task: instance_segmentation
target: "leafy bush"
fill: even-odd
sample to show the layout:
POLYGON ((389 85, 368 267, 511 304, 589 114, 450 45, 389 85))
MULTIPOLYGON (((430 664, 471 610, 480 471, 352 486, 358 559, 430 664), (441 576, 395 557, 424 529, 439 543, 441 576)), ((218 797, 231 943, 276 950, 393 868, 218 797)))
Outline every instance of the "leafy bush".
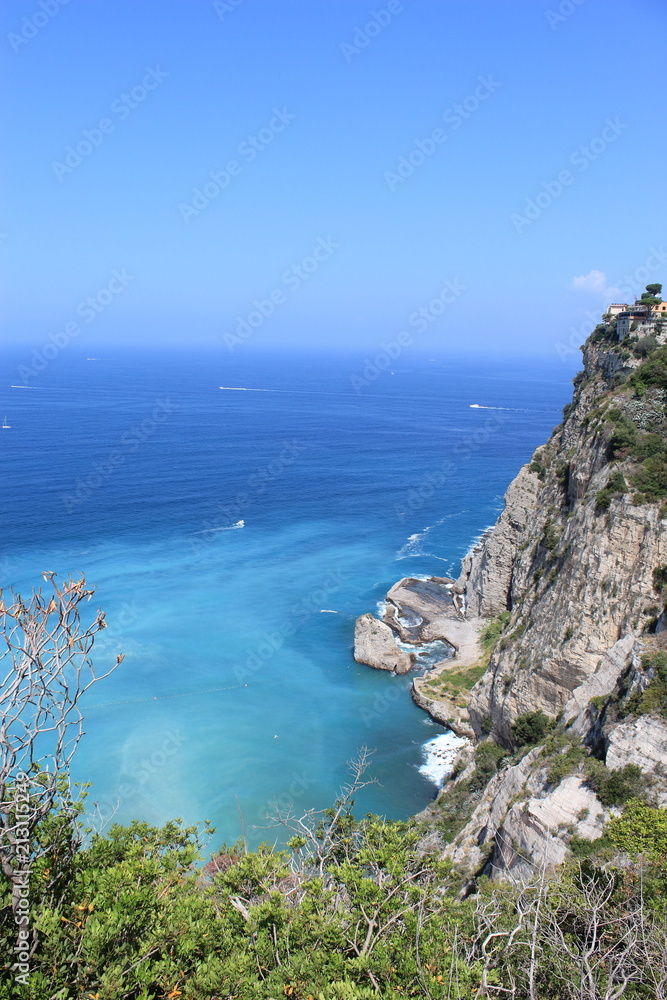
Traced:
POLYGON ((642 666, 644 670, 653 672, 653 676, 648 686, 641 692, 637 692, 630 697, 624 707, 624 714, 644 714, 655 713, 667 718, 667 652, 657 651, 652 653, 646 654, 642 657, 642 666))
POLYGON ((553 722, 540 710, 526 713, 519 716, 512 725, 510 731, 510 737, 515 748, 536 745, 543 741, 553 727, 553 722))
POLYGON ((645 792, 646 782, 639 767, 633 764, 629 764, 620 769, 613 771, 609 770, 604 763, 594 758, 588 758, 585 769, 587 786, 595 792, 602 805, 609 807, 622 805, 630 799, 641 795, 645 792))
POLYGON ((622 816, 613 818, 609 823, 606 831, 609 838, 618 848, 626 852, 632 857, 644 856, 654 860, 660 860, 664 862, 667 857, 667 811, 653 807, 638 798, 632 798, 625 805, 622 816))
POLYGON ((624 476, 620 470, 616 470, 611 474, 605 487, 596 494, 596 508, 600 510, 605 510, 609 509, 612 499, 626 492, 627 486, 624 476))
POLYGON ((614 495, 610 490, 604 488, 596 494, 595 501, 596 510, 605 511, 609 509, 614 495))
POLYGON ((558 756, 547 772, 546 779, 549 784, 557 785, 561 780, 574 771, 577 766, 587 757, 587 752, 584 747, 579 744, 571 746, 568 750, 558 756))
POLYGON ((654 336, 646 336, 639 339, 635 345, 634 350, 637 355, 641 357, 646 357, 658 347, 658 342, 654 336))
POLYGON ((656 592, 660 593, 667 588, 667 565, 659 565, 654 568, 652 576, 653 587, 656 592))
POLYGON ((555 552, 560 538, 559 533, 551 521, 547 521, 545 525, 544 531, 542 539, 542 543, 547 550, 552 554, 555 552))
POLYGON ((604 849, 614 846, 611 838, 605 833, 602 837, 592 840, 573 835, 568 845, 570 850, 575 857, 580 859, 589 858, 599 853, 600 849, 604 849))
POLYGON ((497 617, 489 621, 480 634, 480 641, 485 650, 491 650, 500 636, 505 626, 511 617, 510 612, 503 612, 497 617))
POLYGON ((659 347, 651 353, 649 357, 631 374, 628 380, 639 396, 644 394, 649 387, 655 387, 667 389, 667 347, 659 347))
POLYGON ((648 502, 656 502, 667 496, 667 448, 657 455, 653 455, 645 459, 642 465, 631 478, 631 483, 638 491, 642 493, 648 502))
POLYGON ((634 423, 625 415, 616 410, 611 409, 606 412, 606 418, 614 424, 614 429, 609 440, 607 448, 607 458, 611 461, 625 458, 636 445, 637 441, 637 429, 634 423))
POLYGON ((482 790, 497 771, 502 761, 507 755, 507 751, 490 739, 479 744, 475 754, 475 770, 470 780, 470 790, 482 790))

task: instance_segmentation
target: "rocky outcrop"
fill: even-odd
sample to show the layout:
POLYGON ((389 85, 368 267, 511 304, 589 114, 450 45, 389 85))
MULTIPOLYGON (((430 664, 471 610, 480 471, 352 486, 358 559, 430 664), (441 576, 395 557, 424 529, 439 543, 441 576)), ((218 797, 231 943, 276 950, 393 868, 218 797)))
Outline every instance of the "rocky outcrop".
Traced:
POLYGON ((423 643, 439 640, 447 640, 447 635, 455 622, 462 620, 462 616, 455 607, 451 591, 453 581, 447 578, 433 577, 426 580, 408 577, 400 580, 388 591, 386 598, 386 609, 382 619, 396 630, 402 640, 406 642, 423 643))
POLYGON ((470 724, 463 704, 447 696, 445 692, 428 690, 430 683, 449 670, 459 671, 478 662, 483 653, 479 640, 479 632, 483 623, 478 619, 466 619, 462 612, 459 598, 452 595, 452 579, 438 577, 426 579, 403 578, 391 588, 386 597, 383 621, 379 621, 370 614, 363 615, 356 621, 354 655, 356 661, 381 669, 404 673, 414 666, 424 665, 421 657, 426 649, 431 659, 427 675, 413 679, 411 692, 414 701, 436 721, 448 727, 455 733, 468 739, 475 739, 475 733, 470 724), (397 636, 404 645, 410 644, 416 649, 414 653, 402 649, 397 643, 397 636), (433 664, 433 657, 446 656, 441 662, 433 664))
MULTIPOLYGON (((649 801, 667 807, 667 720, 655 714, 634 716, 654 673, 644 653, 664 648, 667 548, 666 508, 633 496, 634 461, 631 449, 609 444, 616 428, 634 427, 663 438, 667 432, 666 390, 653 386, 638 394, 622 387, 624 376, 640 362, 612 346, 588 343, 584 371, 575 381, 575 395, 563 422, 507 489, 505 511, 463 561, 461 575, 452 588, 469 614, 489 618, 505 612, 502 629, 485 673, 472 690, 467 709, 477 738, 488 732, 502 746, 513 750, 512 725, 518 717, 535 712, 547 714, 563 742, 535 748, 513 766, 503 766, 480 793, 474 760, 441 794, 443 817, 452 815, 447 801, 475 806, 467 822, 443 852, 470 876, 481 873, 504 878, 529 878, 536 868, 556 866, 566 858, 571 835, 595 841, 616 809, 605 809, 586 779, 585 753, 593 751, 613 773, 632 763, 641 769, 649 801), (554 746, 575 748, 564 764, 565 778, 554 765, 554 746)), ((430 822, 437 821, 439 797, 430 809, 430 822)))
POLYGON ((652 796, 658 805, 667 808, 667 720, 649 716, 641 716, 637 718, 612 726, 607 737, 606 764, 612 770, 616 770, 628 764, 636 764, 650 781, 652 796))
MULTIPOLYGON (((548 785, 547 769, 541 761, 542 747, 536 747, 514 766, 506 768, 491 779, 466 826, 443 853, 469 874, 485 874, 495 877, 529 878, 536 868, 557 866, 567 857, 568 842, 574 832, 583 839, 594 840, 600 836, 611 813, 601 805, 594 792, 586 786, 581 771, 568 776, 555 786, 548 785)), ((460 780, 467 780, 465 773, 460 780)))
MULTIPOLYGON (((583 698, 598 693, 593 677, 601 669, 612 678, 622 646, 613 651, 620 639, 632 645, 655 610, 654 569, 667 563, 667 530, 658 504, 634 505, 630 492, 613 496, 606 511, 599 508, 596 497, 609 481, 608 432, 599 416, 591 420, 598 398, 611 388, 603 375, 609 363, 608 353, 596 368, 593 347, 586 359, 590 380, 581 384, 564 425, 557 428, 547 445, 537 451, 530 466, 524 467, 506 494, 506 507, 494 528, 467 558, 455 587, 464 595, 468 609, 486 616, 509 610, 512 615, 484 677, 473 691, 469 707, 472 724, 479 735, 489 719, 498 738, 508 743, 511 724, 519 715, 540 709, 555 719, 565 713, 581 715, 583 698)), ((657 420, 656 404, 649 399, 640 404, 657 420)))
POLYGON ((452 700, 441 694, 437 697, 431 696, 423 689, 428 677, 420 677, 413 680, 411 688, 411 694, 414 702, 432 717, 437 722, 451 729, 455 734, 471 740, 477 739, 468 719, 467 711, 452 700))
POLYGON ((611 813, 603 808, 593 791, 586 787, 581 776, 572 775, 566 778, 552 791, 517 802, 511 806, 495 836, 492 856, 488 865, 489 876, 529 880, 542 868, 551 869, 562 863, 568 855, 568 843, 575 830, 580 838, 595 841, 602 833, 611 813))
POLYGON ((420 645, 441 641, 451 648, 452 660, 447 659, 443 667, 452 666, 455 659, 457 669, 477 661, 482 653, 478 638, 481 621, 474 617, 464 615, 452 590, 453 581, 447 578, 433 577, 426 580, 415 578, 403 578, 391 588, 387 595, 383 620, 397 632, 402 641, 420 645))
POLYGON ((415 654, 399 649, 393 631, 388 625, 375 619, 372 614, 365 614, 358 618, 355 625, 354 644, 354 657, 357 662, 366 664, 377 669, 392 671, 398 674, 403 674, 411 669, 415 661, 415 654))
POLYGON ((536 476, 523 468, 508 489, 505 496, 505 508, 494 528, 486 533, 477 545, 463 558, 461 573, 453 588, 456 594, 465 595, 466 613, 475 617, 493 617, 508 609, 512 602, 512 586, 514 562, 520 544, 527 530, 531 529, 537 505, 540 483, 536 476))

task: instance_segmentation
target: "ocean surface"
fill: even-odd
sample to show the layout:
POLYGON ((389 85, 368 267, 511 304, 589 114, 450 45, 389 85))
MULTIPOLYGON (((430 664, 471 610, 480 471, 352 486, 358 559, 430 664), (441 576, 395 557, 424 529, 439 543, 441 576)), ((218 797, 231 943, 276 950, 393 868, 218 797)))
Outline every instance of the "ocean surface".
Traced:
POLYGON ((405 819, 432 800, 440 773, 428 748, 447 743, 445 731, 414 706, 409 695, 410 675, 398 678, 354 663, 352 649, 355 618, 375 609, 391 585, 404 575, 455 575, 464 552, 502 510, 502 496, 513 476, 561 418, 561 408, 571 397, 571 374, 559 361, 469 358, 401 359, 355 391, 351 376, 364 379, 364 358, 332 354, 229 355, 132 352, 87 360, 68 349, 36 376, 24 377, 31 355, 4 356, 0 370, 0 411, 9 427, 0 431, 2 515, 0 582, 26 595, 42 584, 41 571, 83 575, 97 590, 88 610, 103 607, 109 627, 95 643, 94 660, 100 673, 123 650, 124 663, 85 697, 86 732, 75 758, 73 778, 93 782, 87 805, 99 820, 163 822, 178 815, 189 823, 212 820, 220 840, 281 841, 284 835, 266 820, 274 804, 299 811, 329 806, 348 776, 346 764, 363 745, 373 750, 372 783, 359 794, 355 810, 405 819))

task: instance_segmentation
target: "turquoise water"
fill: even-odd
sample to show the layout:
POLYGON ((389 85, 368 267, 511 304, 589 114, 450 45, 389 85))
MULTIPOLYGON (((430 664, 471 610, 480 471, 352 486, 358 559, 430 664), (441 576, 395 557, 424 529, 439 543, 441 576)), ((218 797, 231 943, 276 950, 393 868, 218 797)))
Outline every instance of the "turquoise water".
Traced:
POLYGON ((85 697, 86 734, 77 753, 73 776, 94 783, 89 800, 106 819, 213 821, 219 839, 236 840, 243 821, 249 842, 281 837, 264 819, 273 799, 296 809, 328 806, 347 775, 346 763, 363 744, 375 750, 372 771, 378 782, 362 791, 357 808, 402 819, 428 804, 435 784, 419 772, 425 742, 442 730, 411 703, 408 677, 398 678, 355 664, 351 653, 355 617, 375 608, 393 582, 405 574, 454 574, 470 542, 497 518, 508 482, 555 425, 571 394, 570 373, 545 361, 410 359, 355 393, 350 376, 363 370, 364 359, 323 354, 241 357, 129 354, 89 361, 64 355, 21 389, 20 357, 4 359, 0 408, 11 428, 0 432, 3 512, 2 582, 25 593, 40 585, 43 570, 87 575, 110 626, 94 647, 99 671, 122 649, 123 665, 85 697))

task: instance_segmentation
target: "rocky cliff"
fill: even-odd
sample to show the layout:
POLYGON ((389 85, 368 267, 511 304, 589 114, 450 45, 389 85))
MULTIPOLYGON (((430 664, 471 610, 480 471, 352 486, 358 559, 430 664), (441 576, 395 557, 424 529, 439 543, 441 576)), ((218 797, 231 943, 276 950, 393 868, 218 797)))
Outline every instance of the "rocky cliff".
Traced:
POLYGON ((486 671, 471 692, 467 710, 477 737, 493 744, 494 775, 470 760, 427 813, 449 836, 445 853, 469 871, 496 874, 562 860, 572 836, 594 840, 625 794, 599 796, 616 771, 615 783, 662 806, 667 802, 667 702, 642 692, 655 691, 665 662, 664 605, 667 598, 667 348, 629 342, 618 346, 613 325, 599 327, 584 348, 584 370, 575 380, 575 393, 562 422, 510 485, 501 518, 463 562, 461 574, 451 590, 463 599, 466 616, 503 619, 503 626, 486 671), (519 748, 536 744, 525 757, 519 748))

